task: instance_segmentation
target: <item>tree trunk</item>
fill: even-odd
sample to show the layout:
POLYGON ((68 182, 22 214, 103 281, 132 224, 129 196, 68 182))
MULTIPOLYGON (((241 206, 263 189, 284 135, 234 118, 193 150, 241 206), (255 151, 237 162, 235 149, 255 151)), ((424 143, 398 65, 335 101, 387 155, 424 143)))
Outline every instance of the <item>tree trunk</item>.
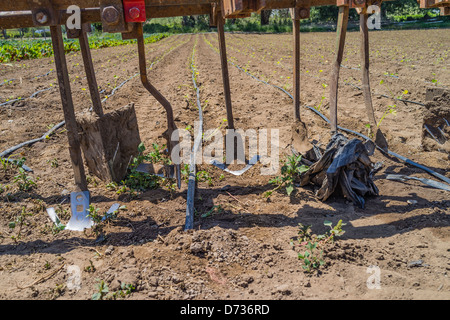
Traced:
POLYGON ((268 25, 270 21, 270 17, 272 12, 272 10, 263 10, 261 13, 261 25, 268 25))

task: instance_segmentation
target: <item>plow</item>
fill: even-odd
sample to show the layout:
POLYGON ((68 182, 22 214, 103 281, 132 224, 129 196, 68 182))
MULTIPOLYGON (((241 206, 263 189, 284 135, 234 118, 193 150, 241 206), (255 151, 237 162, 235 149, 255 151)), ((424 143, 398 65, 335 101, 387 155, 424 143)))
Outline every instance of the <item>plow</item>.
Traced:
MULTIPOLYGON (((217 28, 226 118, 228 130, 235 130, 228 59, 224 25, 226 19, 237 19, 249 17, 264 10, 281 9, 290 9, 293 26, 293 86, 291 119, 292 123, 292 148, 295 153, 302 154, 311 166, 301 184, 314 183, 320 184, 319 197, 325 200, 339 184, 345 196, 361 206, 365 206, 361 194, 377 194, 377 189, 371 178, 371 164, 368 158, 376 148, 387 154, 408 161, 390 151, 386 137, 378 126, 379 120, 375 116, 370 85, 369 36, 369 18, 381 5, 381 1, 361 0, 131 0, 5 0, 0 3, 0 28, 50 27, 57 77, 68 140, 68 144, 76 190, 71 194, 72 212, 77 221, 72 222, 81 230, 92 225, 85 217, 90 200, 84 162, 92 173, 103 180, 120 182, 126 174, 130 161, 135 155, 141 142, 134 105, 132 101, 126 106, 106 114, 103 109, 90 50, 88 35, 92 23, 101 23, 104 33, 120 33, 125 40, 136 39, 140 78, 143 86, 165 111, 167 128, 164 134, 169 155, 179 147, 173 106, 159 89, 150 82, 146 57, 143 26, 149 19, 193 15, 209 15, 211 27, 217 28), (336 33, 336 51, 330 78, 330 117, 327 121, 332 139, 324 153, 308 158, 314 148, 309 139, 306 125, 302 119, 300 95, 300 24, 302 19, 309 19, 311 7, 336 5, 339 9, 336 33), (362 86, 366 114, 374 131, 371 139, 363 136, 365 143, 347 139, 340 133, 338 113, 339 79, 346 39, 350 8, 356 10, 360 17, 360 46, 362 86), (65 54, 62 25, 69 39, 78 39, 92 103, 91 110, 76 116, 65 54)), ((187 203, 185 230, 192 229, 194 224, 195 170, 195 150, 201 141, 196 141, 191 159, 187 203)), ((441 0, 420 0, 420 8, 440 8, 441 15, 450 15, 450 2, 441 0)), ((216 162, 211 164, 229 173, 236 175, 244 174, 260 157, 254 157, 246 162, 246 167, 239 171, 231 171, 224 164, 216 162)), ((181 165, 175 161, 171 168, 165 168, 165 174, 175 178, 180 189, 181 183, 181 165)), ((157 172, 150 164, 139 167, 142 172, 157 172)), ((449 179, 434 172, 429 172, 448 184, 449 179)), ((232 152, 233 159, 239 158, 238 153, 232 152)), ((233 141, 236 146, 240 143, 233 141)))

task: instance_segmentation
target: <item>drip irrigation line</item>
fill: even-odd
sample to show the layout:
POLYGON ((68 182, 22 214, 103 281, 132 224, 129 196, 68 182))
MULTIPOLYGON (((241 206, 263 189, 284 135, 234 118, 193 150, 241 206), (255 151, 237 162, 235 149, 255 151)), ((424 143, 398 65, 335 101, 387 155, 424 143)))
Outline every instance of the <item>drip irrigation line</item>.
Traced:
POLYGON ((46 139, 55 131, 65 125, 65 121, 63 121, 53 127, 42 136, 42 137, 30 140, 19 144, 4 151, 0 153, 0 157, 2 158, 9 155, 15 151, 23 147, 31 145, 37 142, 38 142, 42 141, 46 139))
POLYGON ((202 142, 203 134, 203 112, 201 103, 200 98, 200 90, 197 84, 196 77, 196 69, 194 65, 194 61, 196 49, 198 38, 194 46, 191 61, 192 80, 196 93, 196 101, 199 113, 199 121, 198 132, 196 137, 194 141, 194 145, 192 151, 190 155, 189 176, 188 181, 187 200, 186 217, 185 226, 185 230, 193 229, 194 216, 195 212, 194 203, 196 184, 196 177, 197 173, 196 164, 197 153, 199 149, 202 142))
POLYGON ((35 92, 30 96, 26 98, 21 98, 10 100, 6 102, 0 104, 0 107, 3 106, 11 104, 17 101, 24 101, 29 99, 34 98, 40 93, 53 89, 53 87, 52 87, 44 89, 40 90, 39 90, 35 92))
MULTIPOLYGON (((406 163, 416 167, 434 176, 450 185, 450 179, 432 170, 405 157, 394 152, 389 150, 385 151, 376 144, 375 145, 383 154, 387 154, 391 156, 395 157, 406 163)), ((293 100, 293 96, 284 89, 260 79, 252 75, 231 61, 228 61, 233 65, 242 71, 256 80, 263 83, 278 89, 285 93, 293 100)), ((351 133, 360 137, 367 141, 372 139, 356 131, 345 128, 338 126, 338 130, 339 129, 346 132, 351 133)), ((318 115, 325 121, 328 123, 330 123, 329 119, 324 116, 324 115, 314 108, 309 106, 304 105, 304 106, 318 115)))
POLYGON ((1 83, 0 82, 0 87, 6 84, 8 84, 18 79, 8 79, 10 80, 6 80, 1 83))

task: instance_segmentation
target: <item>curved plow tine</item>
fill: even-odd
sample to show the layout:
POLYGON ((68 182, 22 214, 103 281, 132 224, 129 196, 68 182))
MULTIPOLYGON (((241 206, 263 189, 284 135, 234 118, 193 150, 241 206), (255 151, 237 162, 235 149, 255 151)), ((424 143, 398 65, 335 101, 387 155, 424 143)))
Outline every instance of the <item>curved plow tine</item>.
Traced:
MULTIPOLYGON (((175 122, 174 123, 173 109, 170 103, 150 82, 148 78, 146 62, 145 50, 145 46, 143 32, 143 27, 142 23, 136 23, 136 34, 138 47, 139 65, 141 80, 142 84, 151 95, 162 105, 166 112, 168 129, 165 133, 165 137, 167 141, 167 145, 170 156, 172 155, 172 152, 178 143, 178 137, 173 137, 176 132, 177 128, 175 122)), ((178 188, 181 188, 181 168, 179 163, 175 165, 177 182, 178 188)))

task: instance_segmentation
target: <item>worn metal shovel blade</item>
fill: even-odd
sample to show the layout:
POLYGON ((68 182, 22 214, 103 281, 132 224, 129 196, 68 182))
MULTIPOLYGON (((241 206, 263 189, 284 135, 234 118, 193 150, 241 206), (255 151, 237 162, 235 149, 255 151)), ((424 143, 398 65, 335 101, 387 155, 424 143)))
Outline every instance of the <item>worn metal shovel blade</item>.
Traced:
POLYGON ((388 143, 384 135, 380 129, 379 128, 376 132, 375 137, 375 144, 380 148, 386 152, 388 152, 388 143))
POLYGON ((297 120, 292 127, 292 147, 298 152, 303 155, 304 155, 310 151, 313 147, 311 143, 309 142, 307 130, 305 123, 301 121, 297 120))
POLYGON ((164 178, 175 178, 176 174, 175 173, 175 166, 173 165, 161 166, 163 165, 157 165, 150 163, 141 163, 136 169, 136 171, 149 174, 158 176, 164 178))
POLYGON ((224 164, 216 160, 212 160, 210 163, 220 169, 231 174, 236 175, 234 176, 239 176, 243 174, 256 164, 260 159, 260 155, 256 155, 252 157, 252 158, 248 163, 243 169, 237 171, 233 171, 228 169, 226 164, 224 164))
POLYGON ((84 231, 84 229, 92 227, 94 223, 88 216, 88 210, 90 202, 90 196, 89 191, 83 191, 81 192, 74 192, 70 194, 72 216, 67 225, 65 229, 69 230, 78 231, 84 231))

